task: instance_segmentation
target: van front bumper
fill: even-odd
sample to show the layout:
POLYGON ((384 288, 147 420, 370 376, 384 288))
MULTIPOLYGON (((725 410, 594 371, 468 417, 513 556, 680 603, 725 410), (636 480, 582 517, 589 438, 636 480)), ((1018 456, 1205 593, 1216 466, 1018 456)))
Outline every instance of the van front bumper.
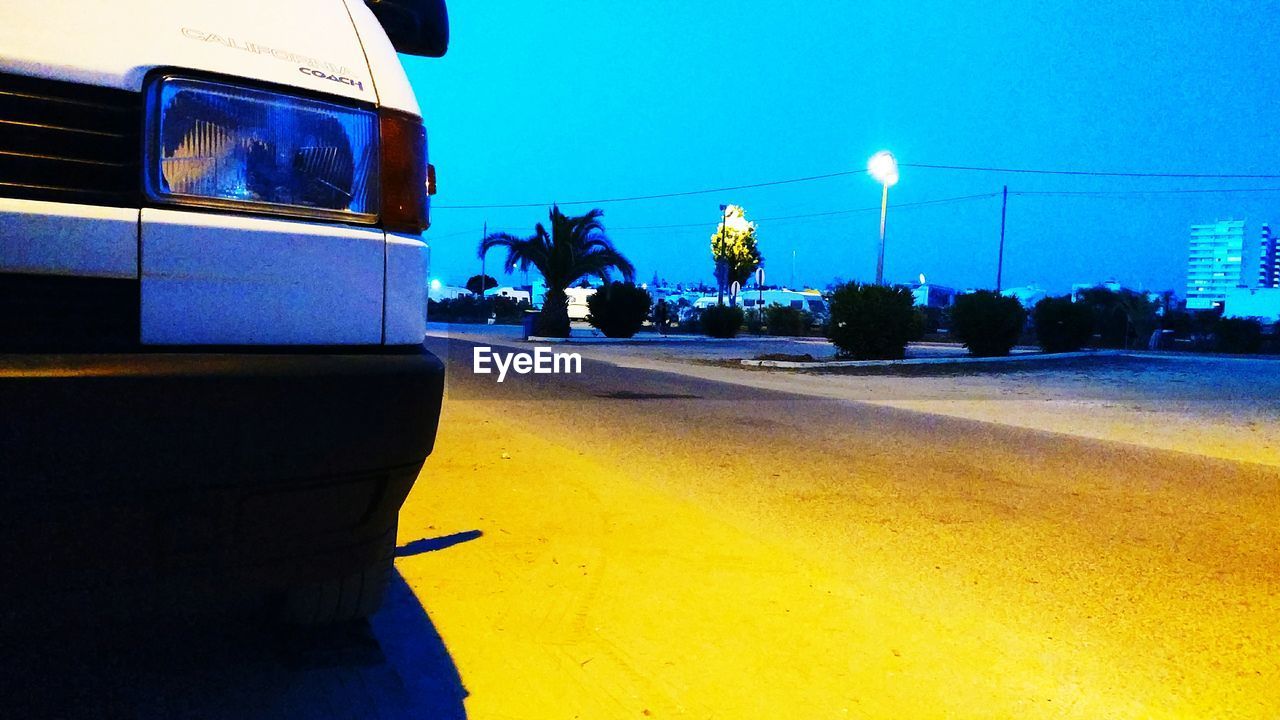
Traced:
POLYGON ((434 444, 443 391, 443 364, 424 348, 415 347, 403 352, 336 350, 323 354, 181 353, 0 355, 0 547, 0 568, 16 595, 55 596, 63 591, 150 586, 260 592, 350 575, 376 562, 393 538, 398 511, 434 444))

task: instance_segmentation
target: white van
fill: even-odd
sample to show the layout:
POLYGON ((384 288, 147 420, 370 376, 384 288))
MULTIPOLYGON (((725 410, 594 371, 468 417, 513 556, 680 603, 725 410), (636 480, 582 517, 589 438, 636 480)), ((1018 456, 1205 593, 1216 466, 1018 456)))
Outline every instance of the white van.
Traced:
POLYGON ((829 314, 827 302, 818 291, 798 291, 783 289, 773 289, 761 291, 752 289, 742 291, 739 300, 746 311, 753 311, 775 305, 796 309, 807 313, 820 322, 825 322, 829 314))
POLYGON ((205 597, 211 590, 263 591, 298 623, 322 623, 365 616, 377 607, 394 547, 398 510, 434 443, 443 386, 443 365, 423 348, 428 250, 423 240, 434 173, 428 164, 423 116, 396 52, 439 57, 448 45, 448 22, 443 0, 116 0, 44 0, 0 4, 0 528, 9 610, 84 591, 99 602, 144 587, 148 598, 205 597))
POLYGON ((585 321, 590 314, 588 301, 598 290, 594 287, 572 287, 566 289, 568 318, 572 321, 585 321))

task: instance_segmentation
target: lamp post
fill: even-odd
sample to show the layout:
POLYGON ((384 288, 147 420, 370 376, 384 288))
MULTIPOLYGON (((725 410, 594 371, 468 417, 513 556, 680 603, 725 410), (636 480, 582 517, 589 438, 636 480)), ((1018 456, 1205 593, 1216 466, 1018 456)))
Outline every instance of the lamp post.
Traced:
POLYGON ((765 272, 763 266, 758 266, 755 273, 758 295, 756 307, 759 321, 763 322, 764 317, 763 312, 764 307, 763 302, 763 285, 765 278, 765 272))
POLYGON ((879 151, 868 160, 867 170, 873 179, 882 185, 882 200, 879 231, 879 249, 876 272, 876 285, 883 285, 883 277, 887 206, 887 196, 889 187, 897 183, 899 178, 898 168, 895 157, 888 151, 879 151))
MULTIPOLYGON (((718 294, 717 305, 724 305, 724 291, 728 281, 728 267, 724 260, 717 260, 715 271, 718 289, 718 294)), ((722 221, 720 227, 721 241, 723 244, 728 227, 728 219, 730 206, 726 204, 721 204, 720 209, 722 216, 722 221)))

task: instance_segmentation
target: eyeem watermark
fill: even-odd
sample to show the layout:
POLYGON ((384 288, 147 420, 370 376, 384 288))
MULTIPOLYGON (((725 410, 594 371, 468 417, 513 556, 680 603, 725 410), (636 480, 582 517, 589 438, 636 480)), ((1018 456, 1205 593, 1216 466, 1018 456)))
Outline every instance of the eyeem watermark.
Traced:
POLYGON ((473 349, 473 372, 477 374, 487 374, 498 373, 497 382, 502 383, 510 370, 520 374, 582 374, 582 359, 579 353, 557 353, 546 347, 536 347, 532 353, 525 352, 495 353, 490 346, 478 346, 473 349))

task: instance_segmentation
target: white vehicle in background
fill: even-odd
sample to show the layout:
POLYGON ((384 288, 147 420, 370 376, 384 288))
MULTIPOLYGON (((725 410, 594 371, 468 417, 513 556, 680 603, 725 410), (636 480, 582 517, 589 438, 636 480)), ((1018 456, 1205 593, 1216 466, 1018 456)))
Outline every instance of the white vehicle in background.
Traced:
POLYGON ((739 296, 740 303, 746 311, 751 312, 759 308, 766 308, 772 305, 776 305, 793 308, 808 313, 818 322, 824 321, 829 315, 829 311, 826 301, 818 291, 769 290, 759 291, 749 289, 741 292, 739 296))
POLYGON ((588 299, 597 292, 597 288, 593 287, 571 287, 566 290, 568 312, 568 316, 571 321, 585 321, 589 314, 588 299))
MULTIPOLYGON (((829 315, 828 303, 817 290, 801 291, 782 289, 774 289, 759 291, 753 288, 749 288, 740 291, 737 298, 738 304, 746 312, 754 312, 759 308, 766 308, 772 305, 777 305, 794 308, 810 314, 816 323, 825 322, 829 315)), ((718 304, 717 295, 707 295, 697 298, 693 303, 693 307, 701 311, 718 304)), ((729 300, 727 294, 724 298, 724 303, 728 304, 729 300)))
POLYGON ((394 548, 398 510, 435 442, 444 367, 424 346, 430 169, 421 110, 396 52, 441 57, 449 40, 444 0, 115 0, 44 0, 0 5, 0 528, 7 611, 38 606, 95 606, 144 588, 151 601, 253 592, 276 598, 286 617, 305 624, 365 617, 378 606, 394 548))
POLYGON ((519 302, 529 303, 531 299, 531 291, 527 289, 521 289, 509 286, 491 288, 484 291, 485 298, 507 298, 519 302))
POLYGON ((716 295, 706 295, 698 297, 693 301, 692 306, 699 310, 704 310, 710 307, 716 306, 722 302, 726 304, 728 303, 727 293, 722 299, 716 295))

